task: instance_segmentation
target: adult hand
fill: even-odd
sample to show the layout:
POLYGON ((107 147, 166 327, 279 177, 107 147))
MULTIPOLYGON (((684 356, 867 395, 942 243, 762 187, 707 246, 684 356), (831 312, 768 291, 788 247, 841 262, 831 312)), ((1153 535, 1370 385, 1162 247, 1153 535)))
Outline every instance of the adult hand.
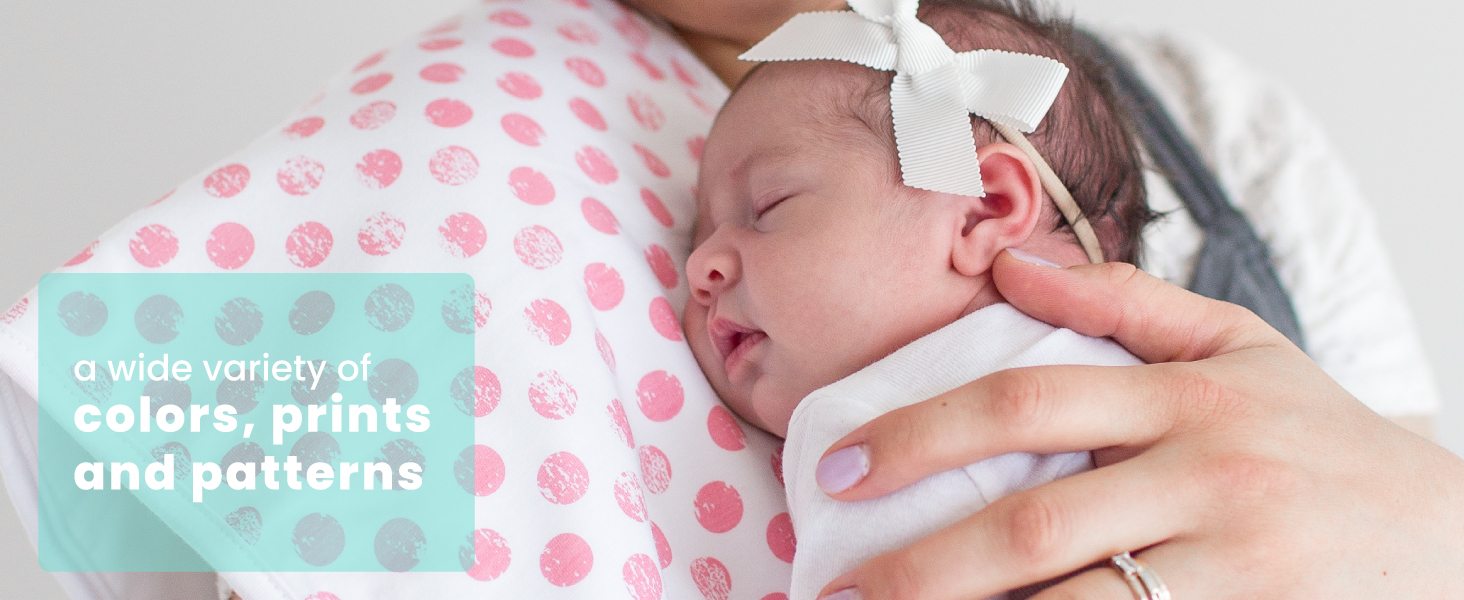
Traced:
POLYGON ((1136 367, 1035 367, 998 372, 928 401, 885 414, 830 447, 830 451, 865 443, 871 460, 867 477, 833 497, 851 501, 881 496, 932 474, 1008 452, 1053 453, 1093 449, 1098 469, 1014 494, 904 549, 877 557, 832 582, 822 594, 854 588, 864 600, 981 598, 1092 567, 1034 596, 1042 600, 1065 598, 1131 600, 1134 595, 1105 558, 1129 550, 1158 573, 1177 600, 1224 598, 1464 598, 1464 462, 1440 447, 1385 420, 1354 399, 1284 337, 1244 308, 1197 296, 1121 263, 1057 269, 1029 264, 1003 253, 994 267, 996 284, 1009 302, 1038 319, 1092 336, 1110 336, 1150 364, 1136 367))

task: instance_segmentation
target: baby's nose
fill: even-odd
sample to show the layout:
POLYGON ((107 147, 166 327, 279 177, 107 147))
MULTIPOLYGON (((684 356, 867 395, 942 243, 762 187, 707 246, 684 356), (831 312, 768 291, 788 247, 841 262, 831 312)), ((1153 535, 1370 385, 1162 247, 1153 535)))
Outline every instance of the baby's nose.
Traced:
POLYGON ((693 298, 704 305, 709 305, 714 302, 717 296, 736 283, 738 272, 738 258, 735 252, 715 246, 709 240, 691 254, 687 262, 687 275, 693 298))

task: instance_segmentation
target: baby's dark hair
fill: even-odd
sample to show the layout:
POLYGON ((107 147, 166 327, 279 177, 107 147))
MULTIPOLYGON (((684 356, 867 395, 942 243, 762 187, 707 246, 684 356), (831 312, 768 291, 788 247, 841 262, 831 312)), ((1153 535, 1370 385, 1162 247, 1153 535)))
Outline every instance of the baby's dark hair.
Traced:
MULTIPOLYGON (((1143 178, 1142 164, 1130 117, 1116 97, 1104 68, 1079 50, 1079 41, 1069 18, 1058 18, 1037 7, 1031 0, 922 0, 918 18, 939 32, 949 46, 957 52, 980 49, 993 49, 1044 56, 1060 61, 1071 70, 1052 107, 1034 132, 1026 135, 1068 189, 1095 230, 1106 259, 1138 264, 1141 229, 1156 216, 1148 207, 1143 178)), ((894 148, 893 130, 888 95, 893 73, 864 69, 869 86, 837 106, 845 118, 853 117, 894 148)), ((977 147, 1004 140, 985 119, 972 116, 977 147)), ((1071 231, 1070 225, 1054 210, 1053 231, 1071 231)))

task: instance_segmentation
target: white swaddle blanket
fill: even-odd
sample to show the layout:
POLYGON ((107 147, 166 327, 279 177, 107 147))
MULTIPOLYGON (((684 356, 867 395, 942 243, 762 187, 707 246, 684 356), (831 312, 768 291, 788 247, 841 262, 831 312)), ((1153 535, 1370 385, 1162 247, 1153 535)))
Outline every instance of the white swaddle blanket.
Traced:
POLYGON ((965 517, 1005 495, 1091 468, 1088 452, 1051 455, 1016 453, 1003 455, 935 475, 886 496, 857 502, 839 502, 822 493, 816 482, 817 463, 831 445, 861 425, 886 412, 933 397, 988 374, 1007 368, 1057 364, 1120 366, 1143 364, 1111 339, 1089 337, 1037 321, 1007 304, 997 304, 977 311, 906 346, 858 372, 810 394, 793 412, 783 455, 786 490, 797 543, 790 600, 813 600, 821 589, 839 575, 880 554, 903 547, 965 517))

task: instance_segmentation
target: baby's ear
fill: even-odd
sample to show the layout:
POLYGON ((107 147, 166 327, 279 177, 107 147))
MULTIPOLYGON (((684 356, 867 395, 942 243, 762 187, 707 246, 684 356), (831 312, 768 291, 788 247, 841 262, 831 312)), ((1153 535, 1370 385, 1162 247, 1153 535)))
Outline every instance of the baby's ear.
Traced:
POLYGON ((965 215, 953 247, 952 266, 963 275, 976 276, 988 270, 999 253, 1007 248, 1021 245, 1032 235, 1040 219, 1045 199, 1037 172, 1030 160, 1019 148, 1007 143, 993 143, 979 149, 978 154, 985 197, 962 197, 965 215))

